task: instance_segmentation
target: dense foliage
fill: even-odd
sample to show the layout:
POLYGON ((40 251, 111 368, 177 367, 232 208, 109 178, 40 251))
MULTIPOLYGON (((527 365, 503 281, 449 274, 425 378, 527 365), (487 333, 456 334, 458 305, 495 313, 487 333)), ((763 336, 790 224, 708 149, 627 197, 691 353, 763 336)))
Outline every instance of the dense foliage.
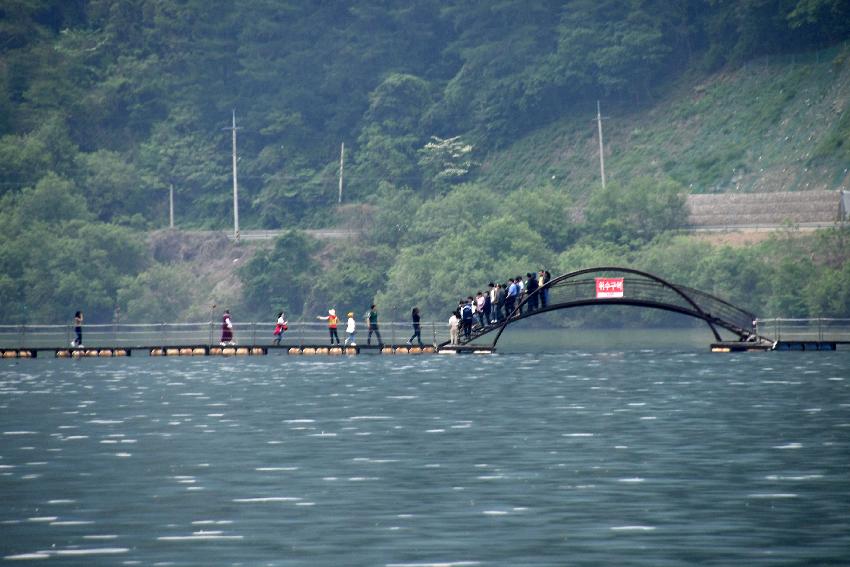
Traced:
POLYGON ((98 0, 11 0, 0 6, 0 184, 2 192, 33 186, 49 171, 75 182, 99 220, 126 223, 137 213, 149 223, 164 218, 166 187, 174 184, 182 224, 221 226, 228 222, 229 112, 236 108, 240 129, 243 222, 270 227, 323 222, 322 209, 334 196, 339 142, 347 142, 350 158, 347 199, 366 199, 381 181, 417 189, 434 187, 433 165, 419 153, 433 137, 463 136, 478 149, 504 146, 530 127, 550 122, 583 101, 600 98, 647 101, 671 78, 696 64, 711 68, 765 54, 822 47, 844 39, 850 32, 850 4, 833 0, 706 0, 672 3, 659 0, 464 1, 420 0, 395 5, 373 0, 357 2, 98 0))
MULTIPOLYGON (((500 152, 537 129, 572 116, 601 98, 621 107, 648 108, 684 75, 737 66, 760 56, 789 54, 835 46, 850 37, 850 4, 837 0, 699 0, 691 2, 596 0, 413 1, 299 2, 284 0, 7 0, 0 5, 0 195, 6 242, 0 253, 0 300, 10 321, 58 321, 82 306, 93 319, 108 319, 117 306, 131 318, 158 320, 193 313, 178 298, 194 293, 178 266, 157 264, 145 251, 141 231, 165 224, 168 188, 174 187, 177 220, 180 227, 223 229, 230 223, 230 117, 234 109, 238 121, 240 213, 244 228, 302 228, 334 225, 340 145, 346 143, 344 201, 372 205, 374 213, 363 247, 338 249, 320 260, 317 244, 289 232, 270 250, 261 251, 239 272, 244 282, 242 309, 259 316, 283 307, 295 313, 334 303, 365 305, 375 297, 404 314, 413 302, 435 311, 472 286, 544 265, 560 271, 610 253, 627 262, 650 262, 653 252, 675 244, 656 239, 681 221, 681 192, 723 184, 744 150, 724 143, 705 151, 706 166, 688 167, 699 159, 666 163, 649 177, 623 175, 603 192, 591 179, 539 176, 532 183, 497 182, 500 152), (578 200, 587 205, 584 220, 565 221, 578 200)), ((757 281, 769 296, 771 313, 847 313, 846 308, 811 291, 806 300, 785 298, 774 284, 757 281)), ((811 163, 846 155, 847 112, 812 150, 811 163)), ((810 273, 842 283, 844 264, 826 266, 813 259, 810 273)), ((800 271, 800 264, 779 262, 757 276, 774 280, 800 271)), ((746 264, 745 252, 709 252, 746 264)))

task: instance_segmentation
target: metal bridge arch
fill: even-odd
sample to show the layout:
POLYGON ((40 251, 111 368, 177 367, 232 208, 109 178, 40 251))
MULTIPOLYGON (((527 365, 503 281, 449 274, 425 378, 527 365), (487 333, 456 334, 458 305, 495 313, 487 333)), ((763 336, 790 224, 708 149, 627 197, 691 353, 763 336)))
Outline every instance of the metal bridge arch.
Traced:
POLYGON ((650 273, 626 267, 602 266, 575 271, 554 278, 518 303, 507 319, 497 324, 477 328, 469 340, 462 339, 460 344, 466 344, 482 336, 496 332, 492 345, 494 349, 505 329, 511 324, 521 320, 555 310, 592 305, 629 305, 675 312, 705 321, 718 343, 723 340, 718 331, 717 326, 734 333, 742 341, 758 335, 754 327, 755 315, 728 302, 705 292, 673 283, 650 273), (624 296, 620 298, 596 298, 595 293, 595 276, 611 276, 624 277, 624 296), (545 306, 529 312, 529 303, 540 299, 546 289, 550 298, 545 306))

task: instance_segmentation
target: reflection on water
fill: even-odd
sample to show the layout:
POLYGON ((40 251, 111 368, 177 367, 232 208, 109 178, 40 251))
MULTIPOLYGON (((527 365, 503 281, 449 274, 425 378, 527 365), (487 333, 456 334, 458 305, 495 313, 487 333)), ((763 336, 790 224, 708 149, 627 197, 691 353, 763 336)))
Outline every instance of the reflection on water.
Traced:
MULTIPOLYGON (((57 565, 618 565, 777 565, 842 564, 850 547, 850 386, 850 352, 711 354, 702 330, 695 344, 642 334, 640 347, 582 348, 490 356, 368 356, 328 359, 280 356, 238 359, 29 360, 0 362, 0 562, 38 561, 57 565)), ((506 344, 515 349, 527 339, 517 332, 506 344)), ((583 336, 597 346, 612 336, 583 336)))

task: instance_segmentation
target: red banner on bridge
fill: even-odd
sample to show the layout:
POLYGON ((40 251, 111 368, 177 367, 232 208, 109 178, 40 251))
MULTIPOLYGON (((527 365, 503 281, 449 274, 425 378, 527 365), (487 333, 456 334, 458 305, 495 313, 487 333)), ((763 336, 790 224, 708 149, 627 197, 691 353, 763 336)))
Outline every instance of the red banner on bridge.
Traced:
POLYGON ((616 298, 623 297, 624 293, 624 278, 604 278, 598 277, 596 280, 596 298, 616 298))

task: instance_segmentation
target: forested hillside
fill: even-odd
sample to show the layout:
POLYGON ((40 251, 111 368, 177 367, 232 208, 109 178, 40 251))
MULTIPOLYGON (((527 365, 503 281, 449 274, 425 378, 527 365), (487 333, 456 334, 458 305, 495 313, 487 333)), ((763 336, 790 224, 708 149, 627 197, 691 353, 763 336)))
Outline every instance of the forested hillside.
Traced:
POLYGON ((846 230, 761 250, 720 250, 669 236, 680 222, 683 192, 831 189, 846 187, 850 148, 850 3, 845 0, 701 0, 686 2, 595 0, 525 1, 297 2, 267 0, 7 0, 0 5, 0 219, 7 233, 0 255, 0 297, 6 322, 59 322, 81 308, 94 320, 110 320, 117 306, 131 320, 183 319, 203 313, 211 300, 259 318, 283 308, 294 314, 331 304, 360 311, 377 297, 394 316, 418 303, 434 318, 463 294, 489 282, 548 266, 554 273, 608 260, 634 264, 721 294, 767 315, 849 315, 850 293, 837 297, 823 286, 829 281, 850 292, 846 230), (245 254, 240 286, 199 293, 196 286, 215 287, 207 275, 199 280, 177 260, 156 257, 145 233, 167 225, 168 187, 174 187, 177 227, 225 230, 232 224, 229 123, 234 110, 238 121, 240 214, 242 228, 308 228, 340 225, 353 210, 368 211, 369 231, 357 245, 321 246, 295 231, 266 249, 245 254), (595 117, 597 99, 603 104, 610 184, 599 187, 595 117), (340 147, 345 144, 344 208, 337 204, 340 147), (584 222, 573 221, 567 212, 579 204, 587 208, 584 222), (171 290, 165 311, 152 290, 171 290))

